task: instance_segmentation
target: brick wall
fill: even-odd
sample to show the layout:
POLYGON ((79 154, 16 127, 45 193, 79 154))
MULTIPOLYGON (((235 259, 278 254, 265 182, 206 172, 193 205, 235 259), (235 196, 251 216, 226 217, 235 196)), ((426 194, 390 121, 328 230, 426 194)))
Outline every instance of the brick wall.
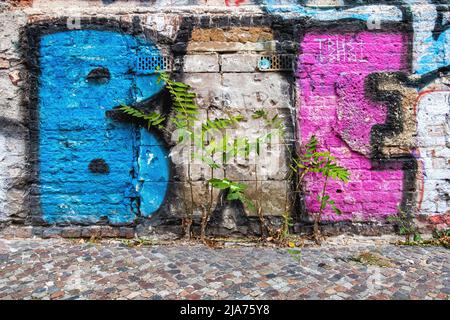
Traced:
MULTIPOLYGON (((148 108, 173 116, 170 103, 160 97, 161 89, 155 74, 138 72, 135 61, 137 56, 161 56, 173 61, 172 76, 191 85, 196 93, 202 119, 241 114, 247 119, 231 132, 238 137, 256 137, 266 128, 252 116, 259 108, 282 118, 286 129, 286 139, 272 143, 262 156, 251 159, 236 159, 213 175, 247 183, 249 196, 259 199, 265 215, 277 222, 286 211, 294 217, 300 230, 309 221, 306 212, 317 212, 316 194, 324 182, 315 176, 304 181, 305 194, 296 198, 292 191, 287 149, 305 143, 313 133, 319 138, 319 148, 332 151, 351 172, 349 184, 331 183, 330 191, 343 213, 340 217, 327 210, 325 219, 334 225, 357 231, 360 225, 386 225, 385 218, 401 209, 444 225, 449 213, 449 79, 447 75, 450 55, 449 9, 447 5, 430 3, 412 4, 401 2, 382 4, 347 1, 262 2, 230 1, 38 1, 8 1, 0 3, 0 124, 0 223, 9 230, 48 236, 132 235, 134 229, 141 234, 155 232, 180 232, 182 216, 191 207, 198 218, 211 199, 206 185, 212 174, 205 164, 176 162, 176 146, 169 132, 174 128, 150 132, 132 123, 115 119, 110 110, 122 103, 143 103, 148 108), (262 63, 275 56, 288 62, 280 68, 264 70, 262 63)), ((258 233, 257 215, 239 204, 225 202, 214 192, 212 202, 215 209, 209 230, 215 233, 258 233)))

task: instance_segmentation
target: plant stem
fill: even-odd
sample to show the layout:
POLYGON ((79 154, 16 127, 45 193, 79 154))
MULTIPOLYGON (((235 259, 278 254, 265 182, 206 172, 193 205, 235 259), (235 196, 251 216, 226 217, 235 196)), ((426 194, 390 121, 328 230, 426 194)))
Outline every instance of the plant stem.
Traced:
POLYGON ((319 225, 321 221, 324 207, 322 203, 323 199, 325 195, 328 181, 328 174, 327 176, 326 174, 324 183, 321 194, 321 199, 319 212, 316 216, 314 220, 314 227, 313 234, 316 244, 320 245, 321 243, 321 231, 319 225))
MULTIPOLYGON (((207 182, 207 186, 209 193, 209 199, 206 210, 203 206, 202 212, 201 227, 200 235, 201 241, 205 241, 206 235, 206 230, 209 218, 211 214, 212 203, 213 199, 213 187, 208 183, 207 182)), ((211 179, 215 178, 214 177, 214 168, 210 166, 211 179)), ((211 158, 213 164, 214 162, 214 152, 215 154, 214 148, 211 152, 211 158)), ((207 120, 209 120, 209 113, 207 113, 207 120)), ((203 141, 203 133, 202 134, 202 141, 203 141)), ((203 142, 202 143, 202 146, 204 146, 203 142)))
MULTIPOLYGON (((260 230, 261 238, 264 239, 266 226, 264 217, 262 213, 262 209, 260 201, 260 199, 257 195, 255 201, 255 203, 258 217, 260 221, 260 230)), ((255 194, 258 194, 258 172, 257 165, 255 165, 255 194)))
POLYGON ((190 190, 190 193, 191 203, 189 207, 189 210, 187 214, 188 215, 186 219, 185 230, 185 237, 189 239, 191 239, 191 228, 193 220, 193 209, 194 203, 193 188, 191 174, 191 165, 192 164, 188 163, 188 182, 190 190))
MULTIPOLYGON (((209 194, 209 198, 207 206, 207 208, 202 210, 201 232, 201 233, 200 237, 202 241, 204 241, 206 237, 206 229, 209 219, 211 215, 212 206, 213 198, 213 187, 208 184, 207 183, 209 194)), ((214 176, 214 169, 210 167, 211 173, 211 177, 213 180, 214 176)))

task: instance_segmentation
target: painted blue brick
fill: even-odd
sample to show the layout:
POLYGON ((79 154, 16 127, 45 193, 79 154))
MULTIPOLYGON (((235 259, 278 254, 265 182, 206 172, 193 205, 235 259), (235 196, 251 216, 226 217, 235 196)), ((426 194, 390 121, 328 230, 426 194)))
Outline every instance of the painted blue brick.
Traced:
POLYGON ((122 103, 129 104, 153 96, 162 89, 162 84, 156 83, 157 75, 138 76, 132 73, 137 51, 159 52, 153 44, 131 36, 107 31, 77 30, 51 34, 42 37, 40 49, 39 108, 39 168, 41 204, 44 219, 50 223, 68 222, 89 224, 97 222, 101 219, 107 219, 114 224, 126 223, 134 220, 136 215, 136 205, 132 203, 134 197, 139 197, 146 216, 160 208, 167 191, 169 168, 166 153, 163 147, 152 133, 141 134, 134 125, 114 122, 106 117, 105 112, 122 103), (111 76, 107 83, 101 84, 86 80, 89 72, 98 67, 108 68, 111 76), (89 171, 89 163, 95 159, 103 159, 109 167, 109 173, 96 173, 89 171), (149 153, 155 154, 155 161, 147 162, 149 153), (137 169, 135 176, 131 173, 137 169))
POLYGON ((167 160, 168 155, 163 149, 158 146, 141 146, 138 159, 139 173, 138 180, 143 181, 150 181, 163 182, 168 181, 168 168, 165 168, 167 166, 168 158, 167 160), (164 168, 164 171, 160 169, 164 168))
POLYGON ((142 196, 140 206, 140 211, 142 215, 147 217, 159 209, 161 202, 162 197, 164 198, 168 184, 167 182, 149 182, 145 181, 140 183, 139 191, 142 196))

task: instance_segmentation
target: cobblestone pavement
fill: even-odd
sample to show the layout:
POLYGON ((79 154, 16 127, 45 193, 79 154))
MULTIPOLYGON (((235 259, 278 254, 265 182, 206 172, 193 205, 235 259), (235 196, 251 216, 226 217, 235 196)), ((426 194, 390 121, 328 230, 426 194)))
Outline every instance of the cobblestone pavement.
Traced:
POLYGON ((388 243, 378 244, 374 242, 357 242, 347 246, 339 244, 320 247, 304 247, 299 254, 295 254, 284 248, 237 246, 214 249, 199 245, 169 245, 130 247, 119 241, 105 241, 95 244, 55 239, 23 240, 0 240, 0 299, 206 299, 450 299, 450 250, 440 247, 400 247, 388 243), (366 251, 374 252, 390 260, 390 267, 382 267, 356 262, 353 258, 366 251))

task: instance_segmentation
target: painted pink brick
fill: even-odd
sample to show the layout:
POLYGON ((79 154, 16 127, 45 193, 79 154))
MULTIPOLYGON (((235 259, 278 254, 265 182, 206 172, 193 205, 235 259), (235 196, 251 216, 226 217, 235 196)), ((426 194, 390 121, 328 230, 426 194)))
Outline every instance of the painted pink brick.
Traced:
MULTIPOLYGON (((406 70, 407 42, 402 34, 382 32, 362 32, 354 34, 310 33, 305 36, 301 45, 297 75, 298 81, 300 108, 298 113, 299 133, 304 144, 313 134, 317 136, 321 149, 333 150, 335 155, 341 160, 341 164, 351 168, 350 183, 344 186, 333 181, 329 183, 329 189, 339 208, 343 211, 343 215, 335 216, 330 209, 325 214, 325 219, 334 220, 347 220, 355 217, 371 219, 395 213, 402 200, 403 180, 403 172, 399 165, 383 170, 373 168, 370 159, 372 148, 370 142, 371 129, 375 124, 384 123, 387 116, 387 106, 368 100, 364 88, 365 81, 368 75, 374 72, 406 70), (343 193, 334 192, 339 188, 343 193)), ((317 212, 318 206, 316 198, 323 185, 323 180, 317 177, 309 177, 304 184, 308 193, 305 199, 307 208, 312 212, 317 212)))

